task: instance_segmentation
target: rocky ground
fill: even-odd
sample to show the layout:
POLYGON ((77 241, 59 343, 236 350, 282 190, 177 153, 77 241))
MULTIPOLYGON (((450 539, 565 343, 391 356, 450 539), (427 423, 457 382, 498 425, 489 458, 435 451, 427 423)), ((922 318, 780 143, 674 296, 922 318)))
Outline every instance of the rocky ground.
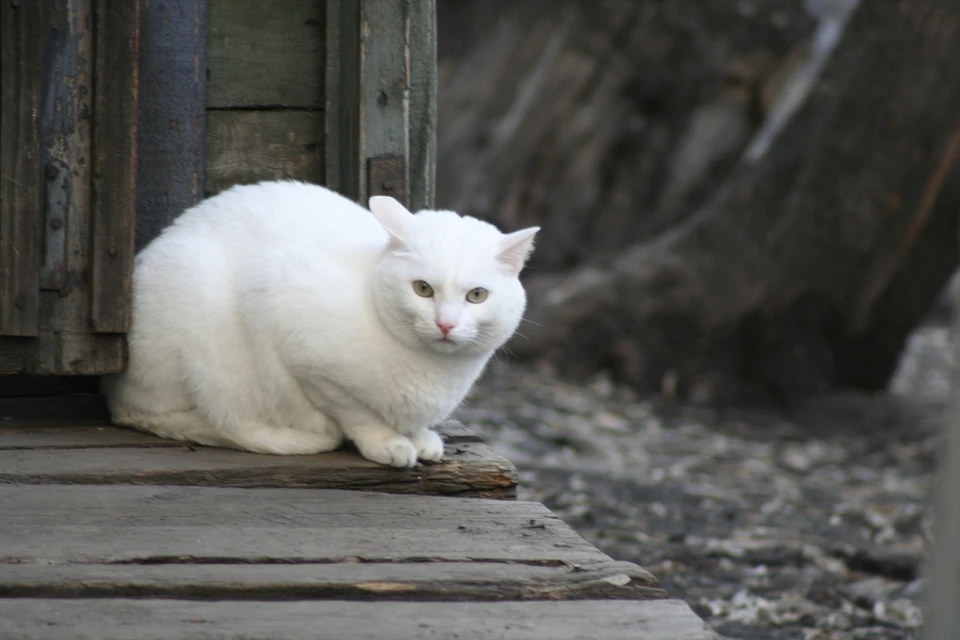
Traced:
POLYGON ((637 562, 657 575, 670 594, 688 601, 722 636, 747 640, 896 640, 918 637, 922 555, 929 525, 928 502, 948 393, 948 332, 943 326, 927 326, 916 332, 888 395, 851 395, 823 398, 786 415, 757 411, 705 411, 640 400, 601 377, 584 386, 565 383, 548 373, 501 362, 493 367, 458 416, 521 469, 522 498, 542 501, 613 558, 637 562))

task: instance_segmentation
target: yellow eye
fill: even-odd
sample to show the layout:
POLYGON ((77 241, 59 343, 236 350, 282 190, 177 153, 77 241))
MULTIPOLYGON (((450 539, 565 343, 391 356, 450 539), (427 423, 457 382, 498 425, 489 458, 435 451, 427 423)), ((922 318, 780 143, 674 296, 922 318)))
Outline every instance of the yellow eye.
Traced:
POLYGON ((466 300, 471 303, 478 304, 483 302, 487 299, 488 295, 488 291, 483 288, 475 288, 469 292, 466 296, 466 300))
POLYGON ((434 293, 433 289, 427 282, 420 280, 413 282, 413 288, 416 294, 422 297, 428 298, 433 297, 434 293))

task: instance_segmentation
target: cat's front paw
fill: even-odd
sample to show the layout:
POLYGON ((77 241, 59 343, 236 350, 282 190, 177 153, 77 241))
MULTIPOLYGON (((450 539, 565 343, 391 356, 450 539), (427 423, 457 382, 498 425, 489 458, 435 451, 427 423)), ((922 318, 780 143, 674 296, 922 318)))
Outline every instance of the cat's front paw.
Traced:
POLYGON ((412 467, 416 465, 418 453, 411 440, 404 436, 397 434, 379 440, 364 440, 355 442, 362 455, 369 460, 382 464, 397 467, 412 467))
POLYGON ((417 456, 420 460, 435 462, 442 460, 444 453, 444 445, 442 439, 435 431, 428 429, 424 429, 411 436, 410 439, 416 450, 417 456))

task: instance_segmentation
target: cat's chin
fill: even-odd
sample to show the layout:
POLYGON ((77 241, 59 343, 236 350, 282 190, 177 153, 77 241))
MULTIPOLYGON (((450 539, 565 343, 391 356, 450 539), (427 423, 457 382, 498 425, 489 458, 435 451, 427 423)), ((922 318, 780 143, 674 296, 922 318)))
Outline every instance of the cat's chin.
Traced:
POLYGON ((456 356, 476 356, 483 355, 477 352, 477 347, 470 342, 445 339, 434 339, 425 342, 425 347, 438 354, 456 356))
POLYGON ((450 340, 433 340, 428 343, 429 348, 435 352, 447 355, 457 354, 466 351, 467 345, 450 340))

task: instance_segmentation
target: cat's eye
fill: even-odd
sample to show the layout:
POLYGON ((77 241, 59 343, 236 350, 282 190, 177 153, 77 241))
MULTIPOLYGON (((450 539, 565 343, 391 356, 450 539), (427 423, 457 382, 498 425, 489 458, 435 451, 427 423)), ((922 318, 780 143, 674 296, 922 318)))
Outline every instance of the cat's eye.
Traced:
POLYGON ((416 294, 422 297, 428 298, 434 296, 434 291, 432 287, 426 282, 421 280, 413 281, 413 288, 416 294))
POLYGON ((467 293, 466 298, 467 301, 474 304, 478 304, 483 302, 487 299, 488 295, 488 290, 481 288, 475 288, 467 293))

